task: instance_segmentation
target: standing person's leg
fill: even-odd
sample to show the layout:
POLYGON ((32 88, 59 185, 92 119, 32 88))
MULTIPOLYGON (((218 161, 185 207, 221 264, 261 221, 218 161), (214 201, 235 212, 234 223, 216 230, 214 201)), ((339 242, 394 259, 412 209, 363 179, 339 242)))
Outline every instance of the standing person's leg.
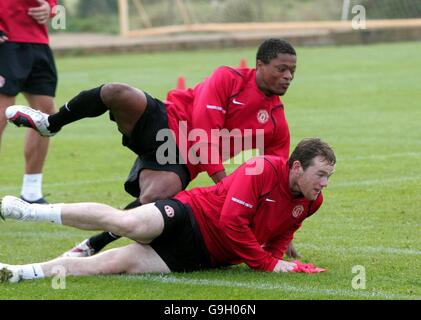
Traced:
POLYGON ((41 263, 22 265, 8 265, 0 264, 0 280, 14 282, 21 280, 26 280, 56 276, 58 272, 64 271, 66 276, 80 276, 129 273, 127 274, 156 273, 167 273, 171 272, 169 268, 157 253, 148 245, 144 245, 136 243, 124 247, 108 250, 92 257, 84 258, 59 258, 41 263))
POLYGON ((14 104, 16 99, 16 95, 19 93, 20 89, 19 84, 16 73, 21 71, 18 67, 16 62, 17 58, 17 55, 13 44, 7 41, 5 43, 3 38, 3 41, 0 40, 0 148, 1 146, 1 138, 7 124, 7 119, 5 113, 6 108, 14 104))
POLYGON ((5 114, 5 112, 6 108, 15 103, 15 96, 11 96, 0 93, 0 148, 1 146, 1 142, 3 133, 5 128, 7 124, 7 120, 5 114))
MULTIPOLYGON (((24 176, 21 194, 22 198, 29 202, 45 203, 42 192, 42 172, 48 150, 49 138, 40 136, 35 130, 30 129, 27 132, 24 148, 25 164, 25 174, 24 176)), ((25 93, 25 96, 30 106, 36 106, 41 111, 46 114, 51 114, 55 112, 54 97, 43 95, 36 95, 25 93)))

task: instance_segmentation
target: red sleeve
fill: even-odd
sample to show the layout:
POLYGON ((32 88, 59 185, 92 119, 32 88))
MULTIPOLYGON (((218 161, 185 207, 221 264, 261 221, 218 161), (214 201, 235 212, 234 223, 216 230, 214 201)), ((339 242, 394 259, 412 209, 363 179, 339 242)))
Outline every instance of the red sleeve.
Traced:
POLYGON ((262 173, 258 175, 247 175, 247 168, 255 167, 255 163, 250 161, 240 167, 228 190, 226 199, 220 217, 219 225, 229 240, 227 244, 234 253, 251 268, 258 270, 272 271, 278 261, 268 252, 262 249, 250 227, 254 215, 257 209, 258 200, 261 195, 269 192, 274 180, 276 180, 276 173, 271 165, 266 161, 264 161, 264 168, 262 173))
POLYGON ((50 17, 51 18, 55 16, 56 14, 54 10, 53 9, 57 4, 57 0, 45 0, 47 1, 49 5, 51 10, 50 17))
POLYGON ((219 152, 219 146, 214 140, 212 144, 211 133, 211 129, 222 129, 225 125, 225 118, 230 97, 232 96, 237 80, 233 73, 226 67, 220 67, 214 71, 212 75, 204 81, 200 88, 196 90, 193 104, 192 119, 192 129, 202 129, 207 135, 208 139, 204 140, 196 139, 190 150, 200 156, 201 162, 200 167, 202 171, 206 171, 210 177, 215 173, 224 170, 222 162, 222 158, 219 152), (203 154, 202 150, 207 150, 207 154, 203 154))

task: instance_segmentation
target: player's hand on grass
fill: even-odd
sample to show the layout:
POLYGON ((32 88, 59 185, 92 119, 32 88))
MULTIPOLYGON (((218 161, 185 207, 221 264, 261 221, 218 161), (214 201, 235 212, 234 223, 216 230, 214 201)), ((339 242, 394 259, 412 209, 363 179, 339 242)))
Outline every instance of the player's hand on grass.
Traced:
POLYGON ((6 34, 2 31, 0 29, 0 44, 3 43, 8 40, 8 38, 6 34))
POLYGON ((296 267, 296 265, 295 263, 282 260, 278 260, 278 262, 275 267, 273 271, 274 272, 288 272, 292 270, 296 267))
POLYGON ((50 6, 48 2, 44 0, 36 0, 39 4, 39 6, 30 8, 28 11, 28 15, 35 19, 37 23, 42 24, 46 24, 48 21, 51 14, 51 10, 50 6))
POLYGON ((287 257, 290 258, 300 258, 302 257, 299 253, 295 248, 292 241, 291 241, 288 246, 286 253, 287 257))

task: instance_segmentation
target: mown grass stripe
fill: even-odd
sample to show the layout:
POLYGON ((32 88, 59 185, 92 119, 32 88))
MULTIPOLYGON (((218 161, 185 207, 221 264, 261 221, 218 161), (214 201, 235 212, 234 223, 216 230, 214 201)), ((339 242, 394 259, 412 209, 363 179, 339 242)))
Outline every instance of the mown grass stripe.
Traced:
POLYGON ((309 244, 301 243, 298 247, 311 250, 324 251, 339 253, 365 253, 363 254, 369 253, 390 254, 411 255, 421 255, 421 250, 401 248, 376 247, 349 247, 343 248, 328 246, 320 246, 309 244))

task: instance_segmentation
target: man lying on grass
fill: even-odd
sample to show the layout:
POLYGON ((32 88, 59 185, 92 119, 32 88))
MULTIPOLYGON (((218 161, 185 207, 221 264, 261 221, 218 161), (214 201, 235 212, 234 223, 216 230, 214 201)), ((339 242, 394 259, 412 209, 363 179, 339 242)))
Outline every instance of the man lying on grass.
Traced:
POLYGON ((303 139, 296 147, 288 161, 272 156, 256 157, 241 166, 229 176, 223 179, 215 186, 193 189, 181 192, 171 199, 158 201, 125 211, 119 210, 103 204, 91 203, 41 205, 28 203, 12 196, 6 196, 2 199, 0 212, 1 218, 28 221, 48 221, 86 230, 108 230, 131 239, 137 243, 111 250, 89 257, 63 257, 41 263, 22 265, 0 264, 1 281, 17 282, 21 280, 49 277, 54 276, 53 270, 58 266, 64 267, 68 275, 80 276, 84 275, 186 272, 245 263, 255 270, 274 272, 287 272, 297 267, 294 263, 282 260, 287 247, 303 220, 317 211, 323 200, 322 192, 335 168, 336 159, 332 147, 317 138, 303 139))

